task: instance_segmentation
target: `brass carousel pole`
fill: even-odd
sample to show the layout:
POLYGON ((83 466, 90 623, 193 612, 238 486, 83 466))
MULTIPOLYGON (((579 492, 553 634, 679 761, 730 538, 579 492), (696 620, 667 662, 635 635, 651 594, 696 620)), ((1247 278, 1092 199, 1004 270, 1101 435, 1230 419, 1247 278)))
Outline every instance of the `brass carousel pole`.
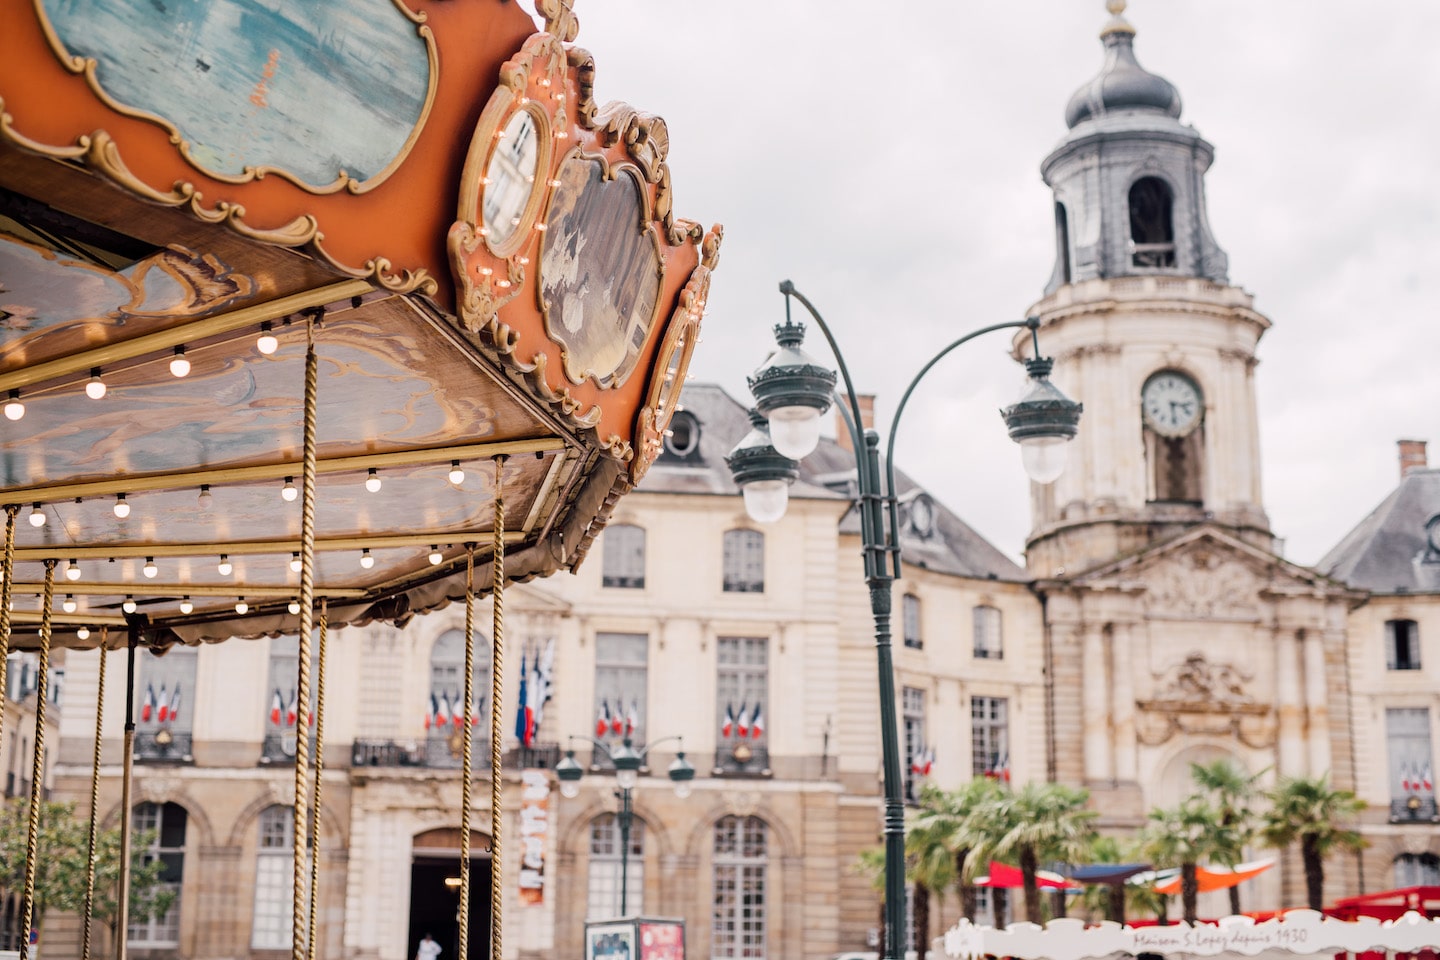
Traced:
POLYGON ((309 711, 310 647, 314 607, 314 565, 318 362, 315 347, 315 328, 318 318, 312 318, 308 325, 307 349, 305 363, 302 493, 300 613, 297 691, 297 742, 294 783, 292 960, 307 960, 307 911, 305 857, 308 845, 307 782, 308 757, 310 741, 306 731, 309 711))
POLYGON ((322 785, 324 754, 325 695, 328 628, 328 602, 322 598, 320 611, 317 689, 313 810, 315 811, 315 828, 311 833, 311 859, 308 919, 308 947, 307 960, 316 960, 317 931, 316 917, 318 894, 322 785))
POLYGON ((81 960, 91 960, 91 935, 94 903, 97 829, 100 775, 102 755, 103 712, 106 681, 106 667, 108 658, 106 646, 108 630, 102 625, 100 635, 97 692, 95 704, 96 718, 92 765, 86 867, 86 888, 83 910, 82 949, 81 960))
MULTIPOLYGON (((6 517, 3 564, 0 568, 0 699, 4 696, 8 688, 7 668, 9 648, 11 636, 11 602, 14 565, 14 545, 16 520, 20 505, 12 504, 5 507, 6 517)), ((4 711, 0 708, 0 732, 3 732, 3 721, 4 711)))
POLYGON ((502 486, 502 474, 506 458, 502 455, 495 457, 492 571, 492 600, 493 604, 492 647, 491 766, 491 959, 498 960, 503 957, 502 895, 503 891, 502 862, 502 810, 501 806, 502 764, 504 613, 503 600, 505 573, 505 510, 502 486))
POLYGON ((462 727, 462 763, 460 853, 460 901, 457 917, 459 925, 457 955, 458 960, 467 960, 469 955, 470 875, 470 811, 472 799, 472 728, 471 724, 474 690, 474 585, 473 580, 474 544, 467 544, 465 612, 465 649, 463 695, 465 706, 465 717, 462 727))
POLYGON ((55 560, 44 560, 45 576, 42 603, 39 659, 35 709, 36 719, 33 739, 32 776, 28 815, 26 855, 22 893, 22 932, 19 958, 26 960, 30 953, 30 938, 34 917, 40 814, 40 806, 44 789, 45 724, 48 689, 49 656, 51 639, 55 560))
POLYGON ((131 864, 130 852, 133 830, 131 809, 133 778, 134 745, 136 728, 134 703, 136 655, 140 635, 138 626, 132 621, 129 626, 127 643, 125 719, 123 736, 120 829, 115 950, 115 960, 125 960, 127 954, 131 864))

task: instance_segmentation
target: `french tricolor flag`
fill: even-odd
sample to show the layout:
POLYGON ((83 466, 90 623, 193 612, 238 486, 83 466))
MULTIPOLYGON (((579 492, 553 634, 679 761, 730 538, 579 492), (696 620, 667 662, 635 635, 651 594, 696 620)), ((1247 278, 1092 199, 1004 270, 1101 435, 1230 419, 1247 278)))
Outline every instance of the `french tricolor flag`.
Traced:
POLYGON ((738 714, 736 727, 738 736, 743 739, 749 736, 749 728, 747 716, 747 703, 743 701, 738 714))
POLYGON ((1400 766, 1400 777, 1403 791, 1410 792, 1414 788, 1411 778, 1409 765, 1403 761, 1400 766))
POLYGON ((153 685, 147 684, 146 690, 141 709, 141 722, 150 722, 155 710, 155 701, 156 699, 153 685))
POLYGON ((1434 790, 1431 764, 1428 761, 1425 766, 1424 771, 1421 777, 1421 786, 1423 790, 1428 792, 1434 790))
POLYGON ((178 681, 176 686, 168 704, 168 717, 171 722, 177 721, 181 700, 181 686, 178 681))
POLYGON ((750 735, 752 739, 758 739, 764 734, 765 724, 761 703, 757 702, 749 724, 750 730, 750 735))
POLYGON ((732 704, 727 702, 724 715, 721 726, 722 737, 728 738, 733 734, 735 727, 735 718, 732 704))
POLYGON ((596 727, 596 737, 603 737, 609 729, 611 721, 611 714, 608 699, 603 699, 597 712, 596 727))
POLYGON ((638 728, 638 700, 632 698, 632 704, 625 718, 624 732, 626 737, 632 737, 638 728))
POLYGON ((298 695, 295 689, 292 688, 291 696, 286 711, 286 726, 295 726, 298 714, 298 695))
POLYGON ((272 725, 279 726, 281 722, 283 710, 283 705, 282 696, 280 691, 277 687, 273 692, 269 713, 269 720, 272 725))
POLYGON ((169 718, 169 702, 168 685, 162 685, 157 704, 158 710, 158 722, 165 723, 169 718))

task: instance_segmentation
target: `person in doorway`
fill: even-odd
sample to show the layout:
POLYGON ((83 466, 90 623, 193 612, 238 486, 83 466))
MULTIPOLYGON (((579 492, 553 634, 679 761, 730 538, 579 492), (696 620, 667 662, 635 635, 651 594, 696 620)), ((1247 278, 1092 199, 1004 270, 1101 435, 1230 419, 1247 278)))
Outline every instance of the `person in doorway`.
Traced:
POLYGON ((415 960, 436 960, 442 950, 441 946, 434 940, 428 931, 419 944, 415 956, 415 960))

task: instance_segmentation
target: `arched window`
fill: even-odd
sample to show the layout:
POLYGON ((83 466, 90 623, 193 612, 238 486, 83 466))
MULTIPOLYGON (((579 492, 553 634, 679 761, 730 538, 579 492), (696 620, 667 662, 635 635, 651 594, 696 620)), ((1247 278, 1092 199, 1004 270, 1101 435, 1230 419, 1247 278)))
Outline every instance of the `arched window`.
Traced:
POLYGON ((1394 861, 1394 888, 1402 888, 1421 886, 1440 886, 1440 858, 1436 854, 1427 852, 1419 854, 1405 853, 1396 857, 1394 861))
POLYGON ((746 529, 733 529, 725 532, 723 536, 723 581, 722 588, 724 592, 761 593, 764 589, 764 535, 758 531, 746 529))
POLYGON ((1063 203, 1055 202, 1055 220, 1057 251, 1057 279, 1061 285, 1072 283, 1072 276, 1069 232, 1067 211, 1063 203))
POLYGON ((287 950, 292 944, 292 922, 294 815, 291 807, 277 804, 266 808, 257 819, 256 881, 251 946, 255 949, 287 950))
MULTIPOLYGON (((621 893, 622 859, 621 832, 616 814, 602 814, 591 821, 586 919, 597 920, 621 916, 621 893)), ((631 819, 628 860, 625 865, 625 914, 643 914, 644 862, 644 822, 636 818, 631 819)))
POLYGON ((616 588, 641 589, 645 587, 645 529, 634 525, 619 524, 609 526, 603 533, 602 586, 616 588))
POLYGON ((146 919, 144 905, 132 903, 128 935, 131 946, 156 947, 177 947, 179 942, 181 894, 183 884, 187 821, 188 817, 186 809, 172 802, 161 804, 146 802, 135 806, 132 815, 132 827, 137 834, 148 833, 148 846, 142 848, 143 861, 148 864, 157 860, 163 863, 157 887, 174 897, 166 912, 146 919))
POLYGON ((767 903, 768 825, 762 820, 754 816, 740 817, 731 815, 721 818, 716 824, 714 833, 713 872, 712 959, 744 958, 748 960, 763 960, 767 955, 767 903))
POLYGON ((464 704, 465 633, 462 629, 450 629, 440 635, 431 650, 429 695, 427 701, 428 763, 438 766, 459 766, 463 760, 450 749, 452 740, 468 717, 477 731, 487 726, 485 706, 490 685, 490 654, 488 642, 477 635, 472 686, 474 700, 468 712, 464 704))
POLYGON ((1175 266, 1175 251, 1173 217, 1173 194, 1168 184, 1158 177, 1148 176, 1139 179, 1131 187, 1129 193, 1129 212, 1133 266, 1145 268, 1168 268, 1175 266))

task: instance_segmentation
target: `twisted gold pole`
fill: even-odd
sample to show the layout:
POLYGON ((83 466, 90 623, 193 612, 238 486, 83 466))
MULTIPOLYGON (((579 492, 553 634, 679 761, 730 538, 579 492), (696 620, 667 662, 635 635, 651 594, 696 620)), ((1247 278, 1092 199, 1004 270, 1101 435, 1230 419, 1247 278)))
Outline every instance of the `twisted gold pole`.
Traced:
POLYGON ((40 809, 43 790, 46 709, 48 693, 48 678, 51 635, 55 560, 48 559, 44 561, 45 570, 36 701, 36 723, 33 740, 32 777, 28 816, 25 868, 22 895, 22 932, 20 950, 20 960, 27 960, 29 953, 29 931, 33 928, 34 915, 40 809))
POLYGON ((328 602, 322 598, 320 609, 315 748, 313 809, 315 813, 315 828, 311 834, 311 859, 308 919, 308 960, 316 960, 317 931, 316 916, 318 896, 322 786, 324 759, 324 728, 326 713, 325 701, 328 625, 328 602))
MULTIPOLYGON (((11 637, 11 600, 14 569, 15 527, 20 505, 13 504, 5 506, 6 518, 3 558, 0 562, 0 592, 0 698, 7 689, 7 670, 9 646, 11 637)), ((0 732, 3 732, 3 719, 4 711, 0 708, 0 732)))
POLYGON ((82 960, 90 960, 95 881, 98 800, 102 754, 103 715, 106 680, 107 650, 107 628, 102 626, 100 631, 98 683, 95 704, 96 717, 92 767, 86 865, 86 888, 83 910, 82 945, 82 960))
POLYGON ((310 682, 310 650, 314 602, 314 562, 318 362, 315 346, 315 323, 313 319, 309 324, 304 379, 304 421, 302 487, 301 560, 299 651, 297 686, 297 742, 294 783, 294 823, 292 933, 292 960, 307 960, 307 906, 305 861, 309 831, 307 804, 308 785, 307 774, 310 739, 308 733, 310 682))
POLYGON ((458 915, 459 930, 457 960, 465 960, 469 957, 470 873, 470 813, 472 793, 472 731, 471 724, 474 690, 474 588, 473 580, 474 544, 467 544, 467 553, 465 609, 465 654, 463 692, 465 707, 465 717, 462 728, 462 760, 460 858, 460 901, 458 915))
POLYGON ((492 654, 491 761, 491 914, 492 932, 490 957, 497 960, 503 957, 502 895, 503 891, 502 860, 502 811, 501 800, 502 772, 504 612, 503 599, 505 572, 505 509, 502 486, 502 474, 506 457, 495 456, 493 543, 492 552, 492 599, 493 605, 492 654))

